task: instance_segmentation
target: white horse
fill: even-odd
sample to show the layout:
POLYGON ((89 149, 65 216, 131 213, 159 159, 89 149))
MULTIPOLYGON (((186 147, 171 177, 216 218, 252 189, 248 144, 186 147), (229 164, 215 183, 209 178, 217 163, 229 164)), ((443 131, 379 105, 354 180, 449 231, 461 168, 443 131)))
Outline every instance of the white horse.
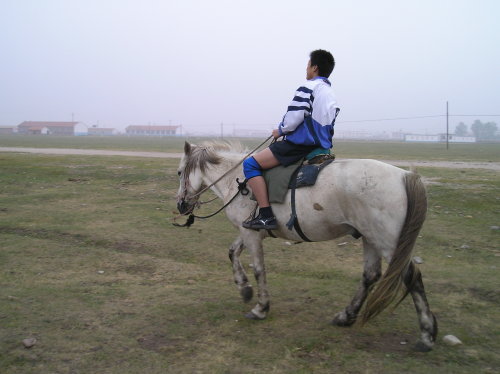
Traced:
MULTIPOLYGON (((361 235, 364 249, 364 271, 360 287, 347 307, 335 315, 332 324, 339 326, 350 326, 355 323, 360 312, 363 324, 371 319, 393 302, 400 302, 409 292, 412 296, 419 320, 421 335, 416 345, 416 350, 427 351, 432 349, 437 333, 437 322, 428 305, 420 271, 412 261, 412 249, 425 218, 427 204, 425 188, 418 175, 378 161, 363 159, 333 161, 319 175, 315 185, 296 190, 296 207, 302 231, 313 241, 325 241, 348 235, 361 235), (381 261, 383 257, 389 264, 385 273, 381 276, 381 261)), ((178 171, 180 186, 177 196, 178 209, 181 214, 190 214, 197 205, 200 191, 216 182, 210 189, 226 204, 239 191, 235 179, 243 179, 242 169, 237 165, 246 155, 234 145, 212 143, 202 146, 193 145, 186 142, 178 171)), ((244 247, 249 250, 253 259, 253 268, 258 290, 258 303, 245 317, 255 319, 265 319, 269 311, 270 303, 267 287, 262 240, 270 235, 264 230, 257 231, 243 228, 240 224, 255 211, 256 203, 247 196, 239 194, 225 209, 226 216, 239 231, 239 235, 229 248, 235 281, 245 302, 252 300, 253 292, 239 258, 244 247)), ((278 223, 278 229, 273 231, 274 236, 295 241, 303 241, 297 232, 286 227, 290 214, 290 190, 283 204, 272 204, 278 223)))

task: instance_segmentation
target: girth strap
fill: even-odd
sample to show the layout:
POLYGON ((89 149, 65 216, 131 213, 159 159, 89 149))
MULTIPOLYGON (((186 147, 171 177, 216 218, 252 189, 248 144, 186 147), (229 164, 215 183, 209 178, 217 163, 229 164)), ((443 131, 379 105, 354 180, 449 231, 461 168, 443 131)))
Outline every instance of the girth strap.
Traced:
POLYGON ((296 182, 298 173, 300 168, 296 168, 298 169, 292 175, 290 190, 291 188, 291 210, 292 210, 291 214, 290 219, 286 225, 289 230, 292 230, 292 226, 297 233, 303 240, 307 242, 312 242, 303 232, 300 227, 297 215, 296 208, 295 200, 296 182))
POLYGON ((278 237, 271 231, 273 230, 267 230, 268 233, 271 237, 276 238, 278 237))

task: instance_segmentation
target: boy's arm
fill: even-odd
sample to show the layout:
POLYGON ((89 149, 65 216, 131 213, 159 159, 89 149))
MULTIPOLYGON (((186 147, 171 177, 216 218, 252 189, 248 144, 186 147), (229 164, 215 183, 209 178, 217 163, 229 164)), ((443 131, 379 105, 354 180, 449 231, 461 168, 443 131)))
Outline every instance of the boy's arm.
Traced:
POLYGON ((306 87, 302 86, 297 90, 293 99, 291 103, 288 107, 287 111, 283 118, 283 119, 278 128, 280 135, 284 135, 288 134, 292 132, 303 122, 305 117, 311 114, 312 90, 306 87))

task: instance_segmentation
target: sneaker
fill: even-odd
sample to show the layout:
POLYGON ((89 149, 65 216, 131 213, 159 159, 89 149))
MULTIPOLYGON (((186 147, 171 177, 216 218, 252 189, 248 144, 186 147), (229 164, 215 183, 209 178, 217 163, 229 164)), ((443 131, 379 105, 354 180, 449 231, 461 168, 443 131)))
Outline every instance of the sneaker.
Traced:
POLYGON ((245 228, 257 230, 263 229, 266 230, 274 230, 278 228, 276 218, 275 216, 270 217, 266 218, 260 216, 260 213, 256 218, 242 222, 242 226, 245 228))

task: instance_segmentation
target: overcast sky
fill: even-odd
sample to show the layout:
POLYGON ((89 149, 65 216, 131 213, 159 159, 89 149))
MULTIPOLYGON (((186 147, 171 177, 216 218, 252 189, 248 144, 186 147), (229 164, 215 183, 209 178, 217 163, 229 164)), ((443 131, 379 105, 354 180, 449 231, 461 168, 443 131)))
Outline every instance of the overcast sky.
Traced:
MULTIPOLYGON (((413 130, 417 132, 442 132, 445 128, 445 118, 354 123, 355 120, 436 115, 444 114, 447 99, 452 114, 500 114, 500 0, 343 1, 288 1, 99 0, 0 0, 0 126, 16 125, 25 120, 69 121, 72 117, 87 124, 121 128, 133 124, 182 124, 186 130, 208 128, 218 131, 221 122, 231 128, 272 128, 279 123, 295 91, 304 81, 309 52, 319 48, 331 51, 337 61, 331 78, 341 109, 336 130, 413 130)), ((453 129, 458 122, 472 123, 475 117, 452 117, 450 125, 453 129)), ((500 121, 499 117, 483 117, 479 119, 500 121)))

